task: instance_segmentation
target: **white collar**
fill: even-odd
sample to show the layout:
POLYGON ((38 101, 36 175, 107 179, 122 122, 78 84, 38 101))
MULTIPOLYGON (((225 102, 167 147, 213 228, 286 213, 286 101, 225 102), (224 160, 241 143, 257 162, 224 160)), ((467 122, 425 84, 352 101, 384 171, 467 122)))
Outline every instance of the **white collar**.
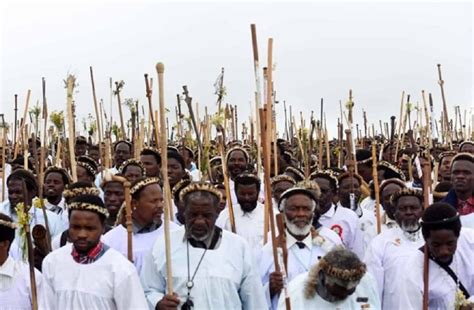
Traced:
POLYGON ((296 239, 287 229, 286 232, 286 245, 288 249, 294 245, 297 243, 295 242, 303 242, 308 249, 311 250, 313 245, 312 243, 312 239, 311 232, 302 240, 300 241, 296 240, 296 239))
POLYGON ((9 256, 8 256, 6 261, 0 267, 0 275, 4 275, 13 278, 15 269, 15 261, 9 256))
POLYGON ((336 211, 336 208, 334 204, 333 203, 326 213, 322 214, 321 217, 331 218, 335 215, 336 211))

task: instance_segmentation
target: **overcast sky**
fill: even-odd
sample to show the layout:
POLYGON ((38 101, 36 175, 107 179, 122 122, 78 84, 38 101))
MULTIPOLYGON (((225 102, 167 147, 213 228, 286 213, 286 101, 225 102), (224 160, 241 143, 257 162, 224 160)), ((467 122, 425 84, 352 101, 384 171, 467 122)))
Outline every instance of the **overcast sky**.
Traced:
MULTIPOLYGON (((312 109, 319 116, 320 98, 324 98, 328 129, 334 135, 339 114, 339 100, 346 101, 349 89, 353 89, 356 121, 361 123, 362 109, 366 109, 369 122, 388 121, 391 115, 398 115, 402 90, 412 95, 412 102, 421 101, 421 89, 433 93, 435 112, 439 114, 442 102, 439 89, 436 64, 441 62, 446 96, 452 117, 455 104, 472 111, 473 84, 472 47, 473 6, 470 2, 430 2, 411 3, 339 2, 219 3, 215 2, 169 3, 131 2, 111 3, 66 4, 59 2, 47 4, 10 3, 2 6, 1 21, 1 113, 5 113, 7 121, 13 122, 13 94, 19 94, 19 115, 23 109, 27 90, 32 89, 30 105, 41 99, 41 78, 46 77, 49 112, 65 108, 66 96, 63 80, 69 72, 76 75, 79 86, 75 95, 79 120, 94 112, 88 68, 93 65, 98 99, 103 97, 108 115, 110 110, 109 78, 126 81, 121 98, 136 98, 146 105, 143 73, 147 72, 154 77, 154 105, 158 107, 155 63, 161 60, 165 65, 165 89, 167 105, 173 112, 177 94, 185 83, 195 101, 199 102, 202 117, 205 105, 215 112, 214 83, 221 67, 225 67, 226 103, 238 105, 239 121, 249 118, 250 103, 254 98, 255 85, 253 67, 250 24, 256 23, 262 68, 266 63, 267 39, 274 38, 275 86, 278 100, 292 106, 294 112, 303 111, 308 118, 312 109)), ((283 131, 283 105, 277 107, 279 132, 283 131)), ((114 119, 119 120, 115 97, 113 103, 114 119)))

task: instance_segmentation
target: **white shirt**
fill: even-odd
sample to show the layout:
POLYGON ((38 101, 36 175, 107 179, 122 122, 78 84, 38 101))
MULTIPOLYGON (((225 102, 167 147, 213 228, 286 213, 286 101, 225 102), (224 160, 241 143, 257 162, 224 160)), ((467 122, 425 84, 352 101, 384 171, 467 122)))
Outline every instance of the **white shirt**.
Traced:
POLYGON ((376 280, 380 298, 384 309, 399 309, 400 293, 400 288, 403 284, 398 282, 402 273, 407 260, 413 252, 417 251, 425 243, 421 234, 421 229, 414 233, 410 234, 397 227, 383 232, 374 238, 367 249, 364 260, 367 266, 369 272, 373 275, 376 280))
MULTIPOLYGON (((317 230, 320 237, 313 239, 310 232, 307 237, 301 241, 306 246, 302 249, 300 249, 295 238, 287 231, 286 236, 286 245, 288 253, 288 269, 286 272, 288 282, 292 280, 297 276, 302 273, 308 272, 311 267, 318 262, 320 258, 336 246, 342 244, 340 237, 333 231, 325 227, 321 227, 317 230)), ((269 281, 270 273, 275 272, 272 248, 272 239, 262 248, 259 261, 260 273, 265 290, 265 294, 267 298, 267 302, 271 303, 271 308, 276 310, 278 303, 279 296, 274 296, 270 302, 269 285, 269 281)))
MULTIPOLYGON (((400 309, 421 309, 423 297, 423 264, 424 256, 422 251, 415 251, 408 259, 401 277, 402 284, 400 295, 400 309)), ((474 293, 474 270, 473 266, 474 248, 474 230, 462 227, 457 243, 457 248, 453 260, 449 266, 458 277, 472 297, 474 293)), ((429 309, 454 309, 455 296, 457 289, 456 283, 439 265, 430 259, 429 262, 429 309)))
POLYGON ((462 222, 462 227, 464 227, 474 229, 474 213, 470 213, 472 214, 464 215, 460 216, 461 224, 462 222))
POLYGON ((57 214, 59 217, 63 226, 63 231, 69 228, 69 220, 68 215, 69 213, 66 206, 64 197, 61 197, 59 204, 55 205, 54 205, 47 200, 46 199, 45 208, 50 211, 57 214), (57 207, 61 208, 60 212, 52 211, 57 207))
POLYGON ((44 259, 42 268, 45 282, 48 287, 47 303, 48 309, 82 309, 87 310, 98 309, 147 309, 146 300, 135 267, 117 251, 110 248, 96 261, 90 264, 79 264, 71 257, 72 245, 68 244, 52 252, 44 259))
MULTIPOLYGON (((133 263, 137 269, 139 274, 142 267, 144 257, 152 248, 157 238, 163 238, 164 227, 164 223, 162 223, 159 228, 151 232, 146 233, 132 234, 133 263)), ((108 232, 102 237, 102 241, 122 254, 126 259, 128 256, 128 246, 127 239, 128 237, 126 228, 122 225, 118 225, 108 232)), ((172 222, 170 222, 170 230, 175 230, 178 226, 172 222)))
POLYGON ((355 253, 362 259, 364 254, 364 237, 360 227, 359 219, 356 213, 347 208, 332 205, 330 209, 320 217, 319 222, 324 226, 336 232, 341 238, 343 243, 347 248, 355 253))
MULTIPOLYGON (((292 281, 290 282, 288 290, 292 309, 304 310, 308 309, 338 309, 349 310, 372 309, 381 309, 380 302, 377 291, 375 281, 371 275, 367 273, 363 276, 360 282, 357 286, 355 292, 342 301, 332 303, 325 300, 316 293, 314 297, 310 299, 306 299, 304 292, 306 283, 308 278, 308 272, 300 275, 292 281), (368 298, 367 302, 359 302, 358 298, 368 298), (369 307, 363 308, 364 304, 369 307)), ((278 305, 278 309, 285 310, 285 298, 284 294, 281 294, 278 305)))
MULTIPOLYGON (((29 266, 23 262, 14 260, 12 257, 8 257, 6 261, 0 267, 0 308, 3 310, 9 310, 32 309, 32 303, 30 279, 29 266)), ((44 304, 43 278, 41 273, 35 269, 35 278, 38 304, 40 309, 43 308, 44 304)))
MULTIPOLYGON (((2 173, 1 174, 2 168, 0 168, 0 201, 4 201, 4 200, 8 199, 8 188, 7 183, 6 181, 11 173, 11 165, 7 163, 5 163, 5 186, 4 195, 2 198, 2 190, 3 186, 2 173)), ((1 157, 0 159, 1 161, 1 157)))
MULTIPOLYGON (((190 294, 196 309, 215 309, 219 310, 226 309, 263 309, 267 307, 260 279, 252 263, 252 255, 247 243, 241 237, 223 230, 221 240, 216 249, 207 250, 204 256, 204 249, 192 247, 189 243, 189 272, 191 276, 195 271, 199 261, 203 257, 193 281, 194 285, 190 294)), ((149 303, 150 309, 154 309, 157 303, 163 298, 167 288, 167 280, 165 246, 164 240, 160 238, 155 242, 151 253, 146 256, 141 272, 142 283, 149 303)), ((174 290, 181 302, 178 308, 179 310, 185 301, 188 291, 186 285, 188 281, 187 254, 187 241, 185 237, 185 227, 180 227, 176 230, 171 232, 170 236, 173 282, 174 290)))

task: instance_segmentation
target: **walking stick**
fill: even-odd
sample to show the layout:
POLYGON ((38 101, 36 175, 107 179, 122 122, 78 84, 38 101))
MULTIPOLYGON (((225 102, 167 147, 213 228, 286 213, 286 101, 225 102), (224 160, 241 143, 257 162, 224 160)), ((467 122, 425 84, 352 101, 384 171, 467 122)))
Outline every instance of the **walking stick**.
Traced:
POLYGON ((76 159, 75 160, 74 143, 75 137, 73 121, 73 93, 75 85, 75 81, 76 79, 74 75, 69 75, 66 80, 67 92, 67 110, 68 126, 69 140, 68 138, 69 146, 70 166, 73 182, 77 182, 76 159))
MULTIPOLYGON (((425 242, 424 249, 424 254, 423 277, 423 310, 427 310, 429 302, 429 250, 427 245, 425 242)), ((430 185, 431 173, 430 161, 428 155, 428 159, 425 160, 423 164, 423 193, 424 199, 423 203, 424 209, 428 208, 429 204, 430 185)))
MULTIPOLYGON (((13 144, 14 142, 13 149, 16 150, 17 148, 17 120, 18 102, 18 96, 16 93, 14 96, 15 100, 15 104, 14 111, 15 111, 14 116, 14 135, 13 144)), ((16 154, 15 152, 14 159, 16 159, 16 154)))
POLYGON ((444 80, 442 79, 441 68, 441 64, 437 64, 438 70, 438 74, 439 80, 438 82, 440 86, 443 104, 443 113, 445 124, 445 133, 444 133, 447 139, 447 141, 449 145, 450 150, 453 150, 452 141, 452 137, 450 133, 449 132, 449 120, 448 116, 447 107, 444 90, 444 80))
MULTIPOLYGON (((20 136, 24 133, 23 132, 26 122, 26 118, 28 110, 30 97, 31 93, 31 90, 28 90, 27 95, 24 111, 23 116, 19 130, 20 136)), ((16 159, 18 152, 18 141, 15 141, 14 158, 15 159, 16 159)), ((19 137, 18 137, 16 138, 21 138, 19 137)))
POLYGON ((159 104, 160 109, 161 145, 162 169, 164 188, 165 206, 164 235, 165 239, 166 257, 167 281, 167 290, 169 295, 173 295, 173 285, 172 270, 171 259, 170 236, 169 225, 171 209, 169 198, 170 189, 168 179, 168 173, 167 142, 166 121, 164 95, 164 81, 163 77, 164 73, 164 66, 161 62, 156 64, 156 68, 158 76, 159 104))
POLYGON ((288 251, 286 243, 286 233, 285 228, 284 217, 282 213, 279 213, 276 217, 279 234, 279 245, 282 250, 283 262, 283 268, 284 286, 283 291, 284 289, 285 302, 286 310, 291 310, 291 305, 290 298, 287 285, 288 279, 288 274, 287 276, 288 268, 288 251))
MULTIPOLYGON (((93 69, 91 65, 90 67, 90 74, 92 90, 94 106, 96 115, 96 122, 98 134, 99 146, 99 157, 102 165, 104 164, 103 161, 101 142, 102 142, 102 125, 100 121, 100 115, 96 97, 95 84, 93 74, 93 69)), ((101 179, 103 179, 103 169, 101 169, 101 179)))
POLYGON ((375 206, 376 214, 377 234, 380 234, 381 230, 380 206, 380 199, 379 186, 377 168, 377 167, 376 144, 374 139, 372 145, 372 173, 374 185, 375 197, 375 202, 376 202, 375 206))
POLYGON ((127 180, 126 179, 123 183, 124 188, 125 204, 126 202, 125 208, 126 206, 126 218, 127 240, 127 257, 130 262, 133 262, 133 245, 132 224, 132 217, 131 198, 130 191, 131 183, 127 180))
POLYGON ((124 140, 127 138, 125 128, 123 117, 120 94, 121 88, 122 88, 124 84, 123 81, 119 82, 117 81, 115 82, 116 88, 115 94, 117 95, 117 101, 119 112, 121 127, 121 131, 122 135, 121 135, 124 140))

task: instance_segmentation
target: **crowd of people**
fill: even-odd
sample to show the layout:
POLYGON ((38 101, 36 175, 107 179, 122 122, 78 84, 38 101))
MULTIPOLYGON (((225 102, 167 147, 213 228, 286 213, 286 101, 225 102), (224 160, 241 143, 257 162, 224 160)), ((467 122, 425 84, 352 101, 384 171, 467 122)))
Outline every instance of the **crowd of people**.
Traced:
POLYGON ((255 145, 252 141, 226 141, 224 156, 219 156, 217 144, 211 141, 209 156, 209 169, 201 169, 197 147, 185 145, 182 141, 169 141, 167 150, 161 150, 150 142, 136 153, 132 141, 118 140, 111 147, 112 167, 104 166, 104 144, 95 144, 83 136, 75 138, 76 167, 54 165, 50 147, 33 138, 28 141, 29 151, 13 157, 13 147, 5 149, 4 198, 0 206, 0 309, 176 309, 335 309, 422 309, 427 305, 429 309, 474 309, 474 143, 468 140, 456 142, 450 147, 435 142, 428 155, 424 146, 408 141, 399 151, 390 139, 377 139, 377 164, 374 168, 370 144, 361 139, 355 148, 354 167, 338 163, 337 140, 330 141, 332 160, 317 161, 321 148, 310 151, 309 165, 305 167, 298 141, 278 139, 272 144, 270 186, 264 182, 255 145), (43 180, 39 179, 40 164, 33 154, 42 149, 45 153, 43 180), (427 163, 431 176, 423 178, 421 166, 427 163), (127 193, 130 197, 131 223, 127 222, 127 193), (167 175, 162 174, 163 151, 167 158, 167 175), (165 199, 170 203, 170 222, 165 215, 165 199), (73 183, 71 169, 75 169, 77 180, 73 183), (166 181, 171 189, 169 195, 164 191, 166 181), (128 259, 130 243, 132 258, 128 259))

